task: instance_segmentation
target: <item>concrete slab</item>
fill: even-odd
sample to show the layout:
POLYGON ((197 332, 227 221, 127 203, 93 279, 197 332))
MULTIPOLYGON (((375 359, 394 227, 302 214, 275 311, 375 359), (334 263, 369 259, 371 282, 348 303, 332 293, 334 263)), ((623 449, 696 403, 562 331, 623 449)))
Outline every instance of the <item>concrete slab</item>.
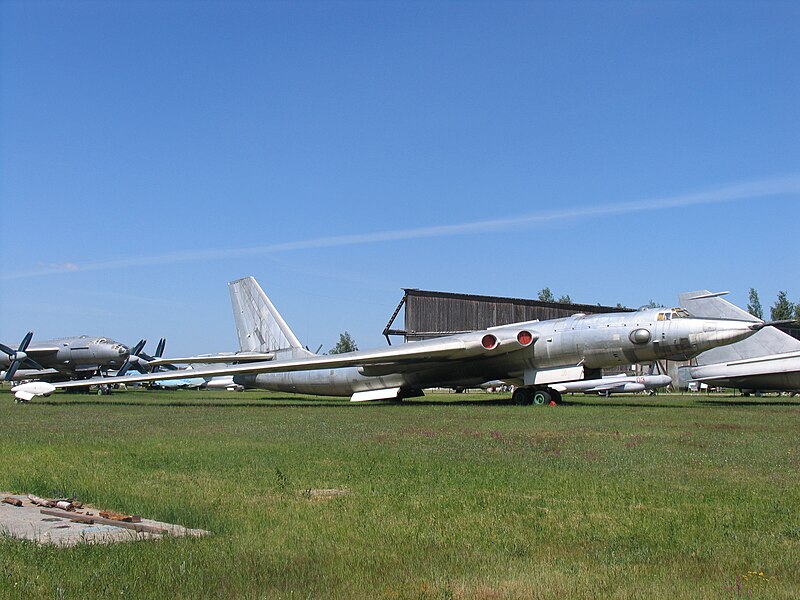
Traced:
MULTIPOLYGON (((167 536, 191 536, 198 537, 211 533, 200 529, 191 529, 178 525, 160 522, 143 518, 140 524, 148 528, 160 529, 164 532, 138 531, 113 525, 94 523, 95 524, 73 522, 69 519, 71 515, 86 516, 86 512, 98 515, 98 510, 87 507, 73 513, 64 511, 63 515, 41 514, 42 507, 33 504, 26 495, 13 495, 0 492, 0 499, 8 496, 21 500, 24 505, 17 507, 0 502, 0 535, 45 544, 68 547, 81 543, 103 544, 151 539, 160 539, 167 536)), ((60 512, 56 509, 44 509, 50 512, 60 512)))

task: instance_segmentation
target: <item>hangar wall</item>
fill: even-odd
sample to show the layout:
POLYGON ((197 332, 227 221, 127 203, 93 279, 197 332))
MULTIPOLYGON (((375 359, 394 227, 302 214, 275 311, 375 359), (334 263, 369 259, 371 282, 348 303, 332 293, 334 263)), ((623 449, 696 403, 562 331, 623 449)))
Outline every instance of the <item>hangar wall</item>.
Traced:
POLYGON ((404 290, 404 295, 383 332, 385 336, 402 336, 406 342, 439 336, 483 329, 495 326, 538 319, 543 320, 566 317, 578 313, 628 312, 633 309, 595 305, 541 302, 536 300, 452 293, 409 288, 404 290), (394 322, 402 308, 405 308, 404 329, 393 329, 394 322))

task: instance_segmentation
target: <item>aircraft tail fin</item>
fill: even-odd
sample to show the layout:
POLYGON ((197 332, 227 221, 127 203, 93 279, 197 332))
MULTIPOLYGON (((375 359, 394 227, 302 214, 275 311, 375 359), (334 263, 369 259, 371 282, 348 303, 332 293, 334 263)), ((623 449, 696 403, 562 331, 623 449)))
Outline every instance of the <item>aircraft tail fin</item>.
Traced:
POLYGON ((228 283, 241 352, 273 352, 280 358, 282 354, 294 357, 306 356, 312 354, 304 348, 253 277, 247 277, 228 283))
MULTIPOLYGON (((745 340, 730 345, 718 347, 703 353, 696 359, 699 366, 714 364, 800 351, 800 341, 774 327, 765 327, 745 340)), ((680 294, 680 304, 696 317, 701 317, 747 320, 760 323, 761 320, 720 297, 723 293, 714 294, 705 290, 680 294)))

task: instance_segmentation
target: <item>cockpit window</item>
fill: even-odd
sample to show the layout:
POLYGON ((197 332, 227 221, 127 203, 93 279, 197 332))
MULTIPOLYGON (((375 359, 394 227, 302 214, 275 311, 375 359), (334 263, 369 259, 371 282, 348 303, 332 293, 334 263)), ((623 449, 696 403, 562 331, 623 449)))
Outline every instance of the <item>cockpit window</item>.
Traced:
POLYGON ((673 318, 688 318, 691 316, 690 315, 686 309, 682 308, 673 308, 672 310, 673 318))
POLYGON ((104 338, 98 338, 96 342, 96 343, 101 344, 106 343, 108 340, 104 338))

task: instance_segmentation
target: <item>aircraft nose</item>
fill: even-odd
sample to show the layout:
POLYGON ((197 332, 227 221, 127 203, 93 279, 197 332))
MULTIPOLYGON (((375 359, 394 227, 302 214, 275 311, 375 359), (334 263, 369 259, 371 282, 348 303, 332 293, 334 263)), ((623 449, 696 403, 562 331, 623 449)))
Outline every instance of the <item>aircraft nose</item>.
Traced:
POLYGON ((748 338, 758 330, 753 328, 753 321, 747 321, 715 319, 704 321, 703 334, 712 345, 712 347, 730 344, 748 338))

